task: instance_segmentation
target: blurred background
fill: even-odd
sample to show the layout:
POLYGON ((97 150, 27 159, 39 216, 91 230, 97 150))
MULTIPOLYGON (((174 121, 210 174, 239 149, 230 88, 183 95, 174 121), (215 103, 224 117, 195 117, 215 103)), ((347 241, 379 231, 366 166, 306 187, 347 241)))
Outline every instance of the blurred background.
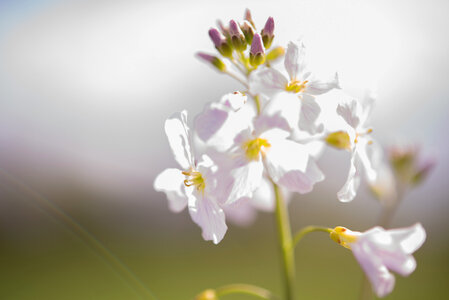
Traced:
MULTIPOLYGON (((154 177, 165 168, 175 166, 163 129, 164 120, 174 112, 187 108, 192 116, 201 111, 204 104, 243 87, 193 58, 196 51, 214 52, 207 31, 217 20, 242 19, 245 8, 250 8, 260 29, 270 15, 276 21, 275 44, 281 45, 300 37, 305 38, 308 54, 318 75, 339 72, 344 91, 357 97, 368 87, 378 86, 378 102, 372 118, 373 136, 385 146, 401 143, 420 145, 424 156, 434 157, 438 164, 425 182, 407 195, 393 221, 393 227, 404 227, 421 221, 428 233, 427 243, 415 254, 419 267, 408 279, 397 277, 396 290, 386 299, 449 299, 449 225, 448 150, 449 40, 447 33, 449 4, 446 0, 404 1, 264 1, 24 0, 1 0, 0 9, 0 299, 139 299, 138 295, 112 270, 111 265, 94 252, 85 235, 72 233, 78 223, 124 262, 160 300, 191 299, 202 290, 230 283, 242 282, 256 284, 280 293, 282 287, 276 236, 272 214, 261 213, 254 224, 244 228, 231 225, 223 241, 217 246, 202 240, 199 229, 191 220, 187 211, 175 215, 168 210, 166 196, 152 189, 154 177), (77 222, 68 227, 64 219, 77 222)), ((289 208, 294 229, 311 224, 330 226, 342 225, 357 230, 365 230, 375 225, 380 213, 380 205, 363 187, 355 201, 344 205, 336 200, 336 193, 345 181, 349 165, 349 153, 327 149, 319 163, 327 177, 310 195, 294 197, 289 208)), ((324 235, 317 233, 306 238, 297 252, 298 284, 303 299, 357 299, 362 272, 350 252, 334 243, 324 235)), ((228 296, 232 300, 248 298, 228 296)))

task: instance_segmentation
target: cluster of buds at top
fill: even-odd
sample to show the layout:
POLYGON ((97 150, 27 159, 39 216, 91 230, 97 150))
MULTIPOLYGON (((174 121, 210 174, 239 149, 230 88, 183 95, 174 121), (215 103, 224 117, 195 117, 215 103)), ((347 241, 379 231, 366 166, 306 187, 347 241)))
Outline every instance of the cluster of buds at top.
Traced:
MULTIPOLYGON (((270 16, 265 24, 264 28, 258 33, 256 27, 251 15, 251 12, 247 9, 245 12, 244 20, 240 23, 234 20, 230 20, 227 27, 219 21, 218 28, 210 28, 209 35, 216 49, 222 57, 228 59, 238 66, 240 71, 244 71, 244 75, 248 75, 260 65, 271 62, 284 55, 284 48, 280 47, 273 48, 269 53, 265 52, 271 47, 274 37, 274 19, 270 16)), ((209 63, 221 72, 227 71, 225 63, 219 57, 199 52, 198 57, 209 63)))

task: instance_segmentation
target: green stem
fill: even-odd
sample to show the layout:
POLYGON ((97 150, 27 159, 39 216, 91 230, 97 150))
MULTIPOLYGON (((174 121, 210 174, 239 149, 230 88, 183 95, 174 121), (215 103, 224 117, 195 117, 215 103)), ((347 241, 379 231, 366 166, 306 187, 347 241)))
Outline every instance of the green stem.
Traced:
POLYGON ((285 285, 285 300, 291 300, 295 299, 295 262, 290 224, 287 206, 283 198, 280 188, 274 183, 273 184, 276 201, 276 212, 275 210, 276 217, 279 240, 283 266, 285 285))
POLYGON ((244 294, 254 296, 262 299, 273 300, 278 300, 279 298, 274 295, 268 290, 257 286, 246 284, 231 284, 215 289, 215 293, 217 297, 220 297, 231 294, 244 294))
POLYGON ((311 225, 311 226, 304 227, 304 228, 299 231, 294 235, 293 242, 293 247, 297 247, 295 246, 301 241, 304 236, 310 233, 315 232, 322 232, 331 233, 332 231, 332 229, 326 227, 316 226, 311 225))

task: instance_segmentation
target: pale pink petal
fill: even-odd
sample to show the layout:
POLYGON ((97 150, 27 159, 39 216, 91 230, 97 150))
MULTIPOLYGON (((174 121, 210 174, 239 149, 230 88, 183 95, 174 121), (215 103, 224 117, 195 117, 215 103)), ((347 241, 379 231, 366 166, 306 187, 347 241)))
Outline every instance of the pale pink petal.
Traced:
POLYGON ((209 105, 210 106, 206 106, 202 113, 199 114, 195 119, 195 127, 196 133, 200 139, 206 142, 220 129, 228 117, 229 112, 222 109, 213 107, 209 105))
POLYGON ((269 101, 266 105, 264 109, 262 114, 268 116, 272 116, 277 115, 281 118, 284 119, 287 124, 289 129, 292 130, 296 129, 298 126, 300 114, 301 106, 301 101, 296 94, 283 92, 278 94, 269 101))
POLYGON ((361 111, 358 102, 355 100, 350 101, 352 102, 341 104, 339 104, 337 108, 337 114, 339 114, 346 122, 350 126, 355 129, 360 125, 360 119, 361 111))
POLYGON ((279 92, 284 91, 288 83, 288 79, 281 73, 275 69, 271 68, 264 68, 259 71, 253 72, 250 78, 250 89, 252 93, 257 94, 261 93, 268 96, 272 96, 279 92))
POLYGON ((251 205, 259 210, 269 212, 273 212, 275 208, 275 197, 273 187, 271 183, 267 178, 263 178, 259 186, 255 191, 250 201, 251 205))
POLYGON ((298 124, 300 129, 304 130, 313 135, 318 133, 324 129, 323 124, 317 125, 316 123, 321 111, 320 107, 313 97, 308 95, 301 95, 301 106, 299 120, 298 124))
POLYGON ((352 201, 355 197, 359 186, 360 185, 362 166, 359 156, 357 154, 353 154, 351 158, 349 173, 346 181, 344 185, 337 194, 338 198, 341 202, 348 202, 352 201))
POLYGON ((213 199, 206 197, 190 197, 188 205, 190 214, 192 219, 202 230, 202 236, 204 240, 211 240, 214 244, 218 244, 223 238, 227 230, 227 227, 225 221, 225 215, 223 211, 219 206, 213 199))
POLYGON ((373 165, 371 161, 371 157, 368 156, 367 151, 367 147, 371 147, 366 139, 359 139, 359 141, 356 146, 356 151, 358 155, 363 166, 366 177, 368 182, 374 182, 377 178, 377 172, 373 167, 373 165))
POLYGON ((424 229, 420 223, 418 223, 410 227, 390 230, 388 231, 392 237, 395 242, 399 244, 404 253, 410 254, 414 252, 421 247, 424 242, 426 238, 426 233, 424 229))
POLYGON ((260 185, 263 173, 263 165, 262 161, 254 161, 248 162, 243 156, 234 160, 235 165, 229 170, 222 170, 223 174, 220 176, 219 189, 223 193, 219 196, 223 196, 226 198, 223 203, 230 204, 242 199, 240 198, 252 197, 254 192, 260 185))
POLYGON ((336 73, 334 78, 332 80, 326 81, 318 80, 314 79, 310 80, 308 84, 306 86, 305 93, 313 95, 320 95, 324 93, 326 93, 333 89, 340 88, 339 83, 339 81, 337 73, 336 73))
POLYGON ((290 134, 290 127, 286 119, 282 116, 281 112, 276 112, 278 113, 272 115, 268 115, 264 113, 257 118, 254 122, 254 131, 256 136, 260 136, 264 135, 264 138, 270 139, 272 136, 276 138, 287 138, 290 134), (263 134, 270 131, 276 131, 274 133, 263 134))
POLYGON ((292 192, 297 192, 301 194, 305 194, 310 192, 313 190, 314 184, 323 180, 324 180, 324 175, 313 160, 314 159, 309 159, 308 165, 306 171, 302 172, 297 170, 293 170, 288 172, 282 177, 278 183, 279 185, 284 187, 292 192))
POLYGON ((182 168, 186 170, 194 165, 194 160, 190 140, 189 130, 186 123, 187 117, 187 111, 183 111, 180 113, 176 113, 166 120, 165 125, 165 130, 169 143, 171 149, 176 160, 182 168))
POLYGON ((184 183, 185 177, 180 169, 169 168, 160 173, 156 178, 154 182, 154 188, 156 191, 165 192, 169 202, 169 206, 170 210, 177 213, 183 210, 187 206, 188 196, 188 192, 186 195, 186 191, 184 183))
POLYGON ((370 246, 370 244, 363 241, 364 240, 359 240, 359 241, 351 245, 352 252, 364 271, 368 278, 376 295, 379 297, 384 297, 392 292, 395 282, 394 276, 390 273, 385 265, 383 265, 380 259, 370 246))
POLYGON ((257 216, 257 212, 250 202, 252 200, 249 198, 243 198, 229 205, 224 205, 223 210, 225 211, 226 219, 231 222, 239 226, 245 227, 251 225, 255 220, 257 216))
POLYGON ((290 42, 288 45, 285 57, 284 64, 285 68, 289 75, 291 80, 300 79, 298 74, 305 72, 306 68, 305 59, 305 48, 302 42, 290 42))

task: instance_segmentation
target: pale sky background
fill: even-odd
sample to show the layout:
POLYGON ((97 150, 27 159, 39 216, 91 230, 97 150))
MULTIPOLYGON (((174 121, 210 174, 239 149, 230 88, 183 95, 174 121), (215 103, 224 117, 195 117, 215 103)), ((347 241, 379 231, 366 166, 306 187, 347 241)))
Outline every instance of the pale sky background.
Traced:
MULTIPOLYGON (((127 196, 127 201, 134 201, 129 195, 151 193, 154 177, 165 168, 175 166, 163 130, 164 120, 174 112, 187 108, 192 116, 200 111, 205 103, 217 100, 226 93, 242 87, 193 58, 197 50, 214 52, 206 31, 218 20, 241 19, 245 8, 251 8, 256 23, 262 28, 267 16, 273 16, 276 23, 275 44, 284 45, 290 40, 303 37, 315 70, 320 74, 331 74, 338 70, 344 91, 359 97, 365 88, 377 86, 379 97, 372 124, 375 138, 385 145, 398 142, 422 145, 423 153, 437 157, 438 165, 426 184, 413 193, 401 213, 413 220, 425 220, 434 227, 445 225, 449 208, 447 183, 449 163, 447 151, 448 145, 449 48, 448 25, 449 2, 442 0, 420 1, 247 1, 102 1, 39 0, 33 1, 0 1, 0 165, 26 176, 31 182, 57 185, 68 180, 108 193, 127 196)), ((337 190, 344 181, 350 157, 331 152, 319 163, 330 179, 319 188, 337 190)))

